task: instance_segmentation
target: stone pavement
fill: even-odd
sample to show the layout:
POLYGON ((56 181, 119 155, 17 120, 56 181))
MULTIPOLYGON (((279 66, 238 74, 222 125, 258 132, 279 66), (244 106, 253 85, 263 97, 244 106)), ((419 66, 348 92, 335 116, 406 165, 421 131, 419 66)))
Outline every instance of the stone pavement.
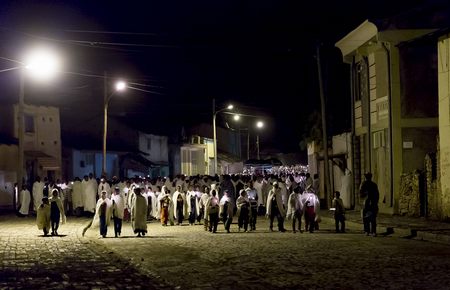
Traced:
POLYGON ((83 225, 87 223, 87 219, 81 218, 69 218, 68 223, 61 226, 58 231, 61 236, 55 237, 43 237, 41 232, 37 230, 34 217, 20 218, 13 216, 0 216, 0 289, 149 289, 166 288, 161 284, 155 282, 132 267, 118 256, 88 239, 81 238, 81 230, 83 225))
MULTIPOLYGON (((124 223, 122 238, 113 238, 113 227, 109 226, 107 239, 99 239, 98 229, 88 229, 85 237, 81 237, 82 229, 89 220, 82 218, 69 218, 59 231, 64 236, 43 238, 36 227, 33 218, 18 218, 14 216, 0 216, 0 289, 154 289, 167 288, 190 289, 408 289, 449 289, 450 281, 450 245, 427 242, 393 236, 366 237, 362 233, 360 224, 349 223, 348 234, 335 234, 330 219, 324 217, 320 231, 313 233, 269 232, 267 219, 259 218, 256 232, 247 233, 237 232, 237 224, 232 224, 232 233, 226 234, 221 223, 217 234, 206 233, 201 226, 181 226, 163 227, 157 222, 148 223, 149 236, 138 238, 133 234, 129 223, 124 223)), ((286 222, 286 228, 290 230, 290 222, 286 222)))
MULTIPOLYGON (((446 243, 450 245, 450 223, 432 220, 421 217, 412 217, 384 214, 379 214, 377 217, 377 229, 379 233, 385 233, 393 231, 393 235, 408 236, 406 237, 434 242, 446 243)), ((363 226, 362 223, 361 212, 355 210, 353 211, 346 211, 346 217, 347 223, 352 223, 355 227, 359 226, 362 230, 363 226)), ((324 212, 325 217, 328 217, 330 223, 332 215, 331 212, 328 213, 324 212)))
MULTIPOLYGON (((228 234, 224 232, 223 225, 219 224, 220 233, 214 234, 204 231, 202 226, 181 226, 163 227, 156 222, 148 224, 148 237, 136 238, 131 230, 130 224, 125 223, 122 238, 113 238, 112 227, 109 228, 109 238, 98 239, 98 230, 94 229, 87 231, 86 237, 113 251, 128 261, 138 269, 177 288, 186 289, 372 289, 450 289, 450 246, 388 236, 370 237, 363 235, 359 224, 350 225, 347 234, 336 234, 333 230, 334 225, 326 217, 321 225, 321 230, 315 233, 269 232, 267 219, 260 217, 256 232, 237 232, 237 224, 232 224, 232 233, 228 234)), ((286 228, 290 230, 290 222, 286 222, 286 228)))

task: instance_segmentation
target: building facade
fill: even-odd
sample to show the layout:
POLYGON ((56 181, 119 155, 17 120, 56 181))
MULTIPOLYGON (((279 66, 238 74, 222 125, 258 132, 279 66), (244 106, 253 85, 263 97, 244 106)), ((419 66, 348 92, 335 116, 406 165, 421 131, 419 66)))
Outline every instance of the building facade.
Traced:
POLYGON ((380 195, 380 212, 398 213, 402 174, 423 169, 425 154, 435 150, 438 125, 436 79, 436 66, 437 60, 434 45, 423 38, 435 30, 401 27, 367 20, 335 44, 342 52, 344 62, 350 65, 352 128, 353 160, 350 168, 353 174, 353 188, 357 191, 362 181, 364 172, 372 172, 374 181, 378 184, 380 195))

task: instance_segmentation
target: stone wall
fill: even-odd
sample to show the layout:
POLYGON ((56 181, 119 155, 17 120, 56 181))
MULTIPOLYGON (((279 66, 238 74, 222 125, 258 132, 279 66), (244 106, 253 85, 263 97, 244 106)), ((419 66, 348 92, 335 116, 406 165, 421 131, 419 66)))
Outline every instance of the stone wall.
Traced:
POLYGON ((415 172, 413 173, 408 173, 402 174, 400 182, 399 210, 399 215, 416 216, 420 216, 420 192, 419 188, 420 172, 415 172))
POLYGON ((426 187, 425 188, 427 195, 427 217, 434 219, 439 219, 442 214, 441 210, 442 202, 440 191, 440 187, 438 183, 439 178, 439 174, 438 170, 439 166, 438 154, 428 153, 425 158, 425 183, 426 187))

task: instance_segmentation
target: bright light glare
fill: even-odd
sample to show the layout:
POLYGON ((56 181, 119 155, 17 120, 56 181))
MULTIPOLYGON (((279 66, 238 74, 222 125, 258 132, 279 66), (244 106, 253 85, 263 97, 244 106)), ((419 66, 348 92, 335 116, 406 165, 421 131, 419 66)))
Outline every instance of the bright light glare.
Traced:
POLYGON ((39 80, 47 80, 53 78, 60 70, 60 61, 57 56, 53 52, 49 50, 40 49, 34 51, 27 56, 25 60, 25 66, 27 70, 29 70, 30 74, 35 78, 39 80))
POLYGON ((256 124, 257 128, 263 128, 264 127, 264 123, 262 121, 258 121, 256 124))
POLYGON ((118 91, 122 91, 126 89, 127 85, 124 81, 118 81, 115 86, 116 90, 118 91))
POLYGON ((228 105, 227 109, 230 110, 231 110, 235 107, 231 104, 229 105, 228 105))
POLYGON ((240 116, 236 114, 236 115, 233 116, 233 118, 236 122, 237 121, 240 119, 240 116))

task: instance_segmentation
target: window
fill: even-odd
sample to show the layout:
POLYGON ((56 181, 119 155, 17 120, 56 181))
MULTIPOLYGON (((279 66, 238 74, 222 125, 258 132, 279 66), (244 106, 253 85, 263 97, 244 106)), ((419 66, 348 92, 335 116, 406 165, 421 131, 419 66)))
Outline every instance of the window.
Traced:
POLYGON ((25 133, 34 133, 35 131, 34 120, 34 116, 27 114, 25 114, 24 117, 24 121, 25 133))
POLYGON ((358 101, 366 97, 367 97, 368 91, 368 86, 367 82, 368 74, 368 69, 364 59, 356 64, 356 69, 355 90, 355 101, 358 101))
POLYGON ((149 137, 147 140, 147 150, 151 150, 151 140, 149 137))

